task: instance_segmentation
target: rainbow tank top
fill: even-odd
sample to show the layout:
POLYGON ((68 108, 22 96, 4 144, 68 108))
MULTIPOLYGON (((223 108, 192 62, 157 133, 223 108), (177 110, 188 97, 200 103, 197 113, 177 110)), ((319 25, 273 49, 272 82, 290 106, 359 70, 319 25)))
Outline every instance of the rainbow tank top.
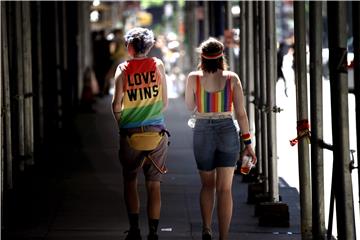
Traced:
POLYGON ((152 125, 164 125, 164 118, 162 113, 163 107, 161 77, 157 70, 155 58, 146 58, 144 59, 133 59, 126 62, 120 66, 125 74, 124 80, 123 91, 124 91, 123 102, 120 121, 120 128, 131 128, 152 125))
POLYGON ((231 77, 229 76, 227 77, 225 86, 222 90, 215 92, 207 92, 202 86, 200 82, 200 76, 197 76, 196 83, 196 104, 198 113, 221 112, 232 112, 232 104, 233 92, 231 86, 231 77))

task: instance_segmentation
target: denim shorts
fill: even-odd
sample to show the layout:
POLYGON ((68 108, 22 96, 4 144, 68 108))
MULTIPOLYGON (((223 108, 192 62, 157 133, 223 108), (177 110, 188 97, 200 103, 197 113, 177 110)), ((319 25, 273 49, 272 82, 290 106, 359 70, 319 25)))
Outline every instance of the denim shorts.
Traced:
POLYGON ((197 119, 196 122, 193 134, 193 145, 195 158, 198 170, 207 171, 211 171, 218 167, 234 167, 238 159, 240 150, 240 143, 238 134, 232 118, 227 118, 223 119, 197 119))

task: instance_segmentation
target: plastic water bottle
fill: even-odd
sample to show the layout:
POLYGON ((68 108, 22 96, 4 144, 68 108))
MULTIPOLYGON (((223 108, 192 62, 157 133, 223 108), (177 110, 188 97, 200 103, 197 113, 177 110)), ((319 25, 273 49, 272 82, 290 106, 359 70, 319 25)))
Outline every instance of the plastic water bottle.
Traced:
POLYGON ((192 115, 189 119, 187 124, 189 124, 187 125, 191 128, 194 128, 195 127, 196 119, 194 115, 192 115))
POLYGON ((249 174, 249 173, 251 169, 254 165, 252 162, 252 157, 248 156, 243 156, 242 160, 242 164, 241 167, 240 172, 245 175, 249 174))

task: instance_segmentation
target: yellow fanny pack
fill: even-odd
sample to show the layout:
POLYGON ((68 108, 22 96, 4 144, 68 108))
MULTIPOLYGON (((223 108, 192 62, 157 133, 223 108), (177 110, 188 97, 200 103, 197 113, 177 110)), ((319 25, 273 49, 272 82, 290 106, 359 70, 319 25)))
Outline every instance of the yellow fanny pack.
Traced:
POLYGON ((159 132, 142 132, 140 133, 134 133, 129 137, 128 135, 127 140, 130 146, 136 150, 143 151, 150 151, 155 149, 159 144, 163 137, 159 132))

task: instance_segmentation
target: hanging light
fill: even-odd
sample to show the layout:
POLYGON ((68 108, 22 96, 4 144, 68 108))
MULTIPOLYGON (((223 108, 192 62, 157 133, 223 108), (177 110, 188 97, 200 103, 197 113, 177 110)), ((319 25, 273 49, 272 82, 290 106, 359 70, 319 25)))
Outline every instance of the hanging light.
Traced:
POLYGON ((94 0, 92 4, 92 5, 96 7, 100 5, 100 0, 94 0))
POLYGON ((91 12, 90 15, 90 21, 93 22, 98 22, 99 20, 99 15, 100 15, 98 11, 96 10, 95 10, 91 12))
POLYGON ((240 7, 238 6, 233 6, 231 9, 232 14, 235 15, 235 16, 240 14, 240 7))

